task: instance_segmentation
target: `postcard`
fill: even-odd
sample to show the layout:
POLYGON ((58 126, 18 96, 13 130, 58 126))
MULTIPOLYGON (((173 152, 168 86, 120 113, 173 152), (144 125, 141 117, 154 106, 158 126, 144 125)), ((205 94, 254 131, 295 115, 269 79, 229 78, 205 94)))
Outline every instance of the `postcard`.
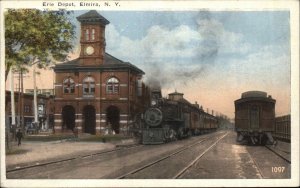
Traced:
POLYGON ((95 0, 89 1, 5 1, 1 2, 1 95, 1 187, 178 187, 299 186, 299 1, 235 1, 231 0, 213 1, 110 1, 95 0))

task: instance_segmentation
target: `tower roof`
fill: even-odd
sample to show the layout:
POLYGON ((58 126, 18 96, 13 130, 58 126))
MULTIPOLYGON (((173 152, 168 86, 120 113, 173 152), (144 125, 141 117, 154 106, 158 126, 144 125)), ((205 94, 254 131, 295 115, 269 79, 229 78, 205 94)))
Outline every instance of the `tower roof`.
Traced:
POLYGON ((90 23, 100 23, 106 25, 110 23, 108 20, 101 15, 95 10, 90 10, 92 11, 89 11, 77 17, 77 19, 79 22, 90 23))

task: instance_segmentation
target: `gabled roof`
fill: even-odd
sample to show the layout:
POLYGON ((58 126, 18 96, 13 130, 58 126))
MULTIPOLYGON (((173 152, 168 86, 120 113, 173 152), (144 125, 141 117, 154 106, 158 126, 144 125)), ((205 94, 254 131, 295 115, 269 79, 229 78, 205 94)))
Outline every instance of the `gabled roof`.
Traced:
POLYGON ((96 23, 101 23, 105 25, 109 24, 110 22, 96 11, 97 10, 92 10, 90 11, 85 13, 77 17, 77 19, 79 22, 96 23))
POLYGON ((125 62, 107 53, 105 53, 104 60, 103 64, 99 65, 87 65, 89 66, 80 65, 80 58, 75 59, 64 63, 58 64, 54 67, 54 71, 57 72, 58 72, 75 71, 73 70, 81 71, 85 70, 90 69, 94 71, 108 69, 128 69, 128 68, 135 71, 140 74, 145 74, 143 71, 134 65, 128 62, 125 62))

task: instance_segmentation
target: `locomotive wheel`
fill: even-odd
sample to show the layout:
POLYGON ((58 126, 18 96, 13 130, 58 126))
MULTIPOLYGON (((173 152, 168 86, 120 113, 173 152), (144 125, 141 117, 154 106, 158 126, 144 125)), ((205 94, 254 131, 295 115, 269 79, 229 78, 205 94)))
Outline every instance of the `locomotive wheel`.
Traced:
POLYGON ((177 135, 175 130, 171 129, 169 131, 169 138, 172 142, 173 141, 177 140, 177 135))
POLYGON ((179 128, 177 135, 178 135, 177 138, 179 139, 183 139, 184 136, 184 132, 182 128, 179 128))

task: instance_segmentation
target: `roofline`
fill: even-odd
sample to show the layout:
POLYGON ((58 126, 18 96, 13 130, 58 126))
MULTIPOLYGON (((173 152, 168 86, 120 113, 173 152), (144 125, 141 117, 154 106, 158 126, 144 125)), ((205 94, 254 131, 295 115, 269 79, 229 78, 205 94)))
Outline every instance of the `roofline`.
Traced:
POLYGON ((245 102, 254 101, 258 101, 269 102, 276 103, 276 100, 272 98, 258 97, 248 97, 246 98, 242 98, 234 101, 235 104, 237 104, 245 102))

